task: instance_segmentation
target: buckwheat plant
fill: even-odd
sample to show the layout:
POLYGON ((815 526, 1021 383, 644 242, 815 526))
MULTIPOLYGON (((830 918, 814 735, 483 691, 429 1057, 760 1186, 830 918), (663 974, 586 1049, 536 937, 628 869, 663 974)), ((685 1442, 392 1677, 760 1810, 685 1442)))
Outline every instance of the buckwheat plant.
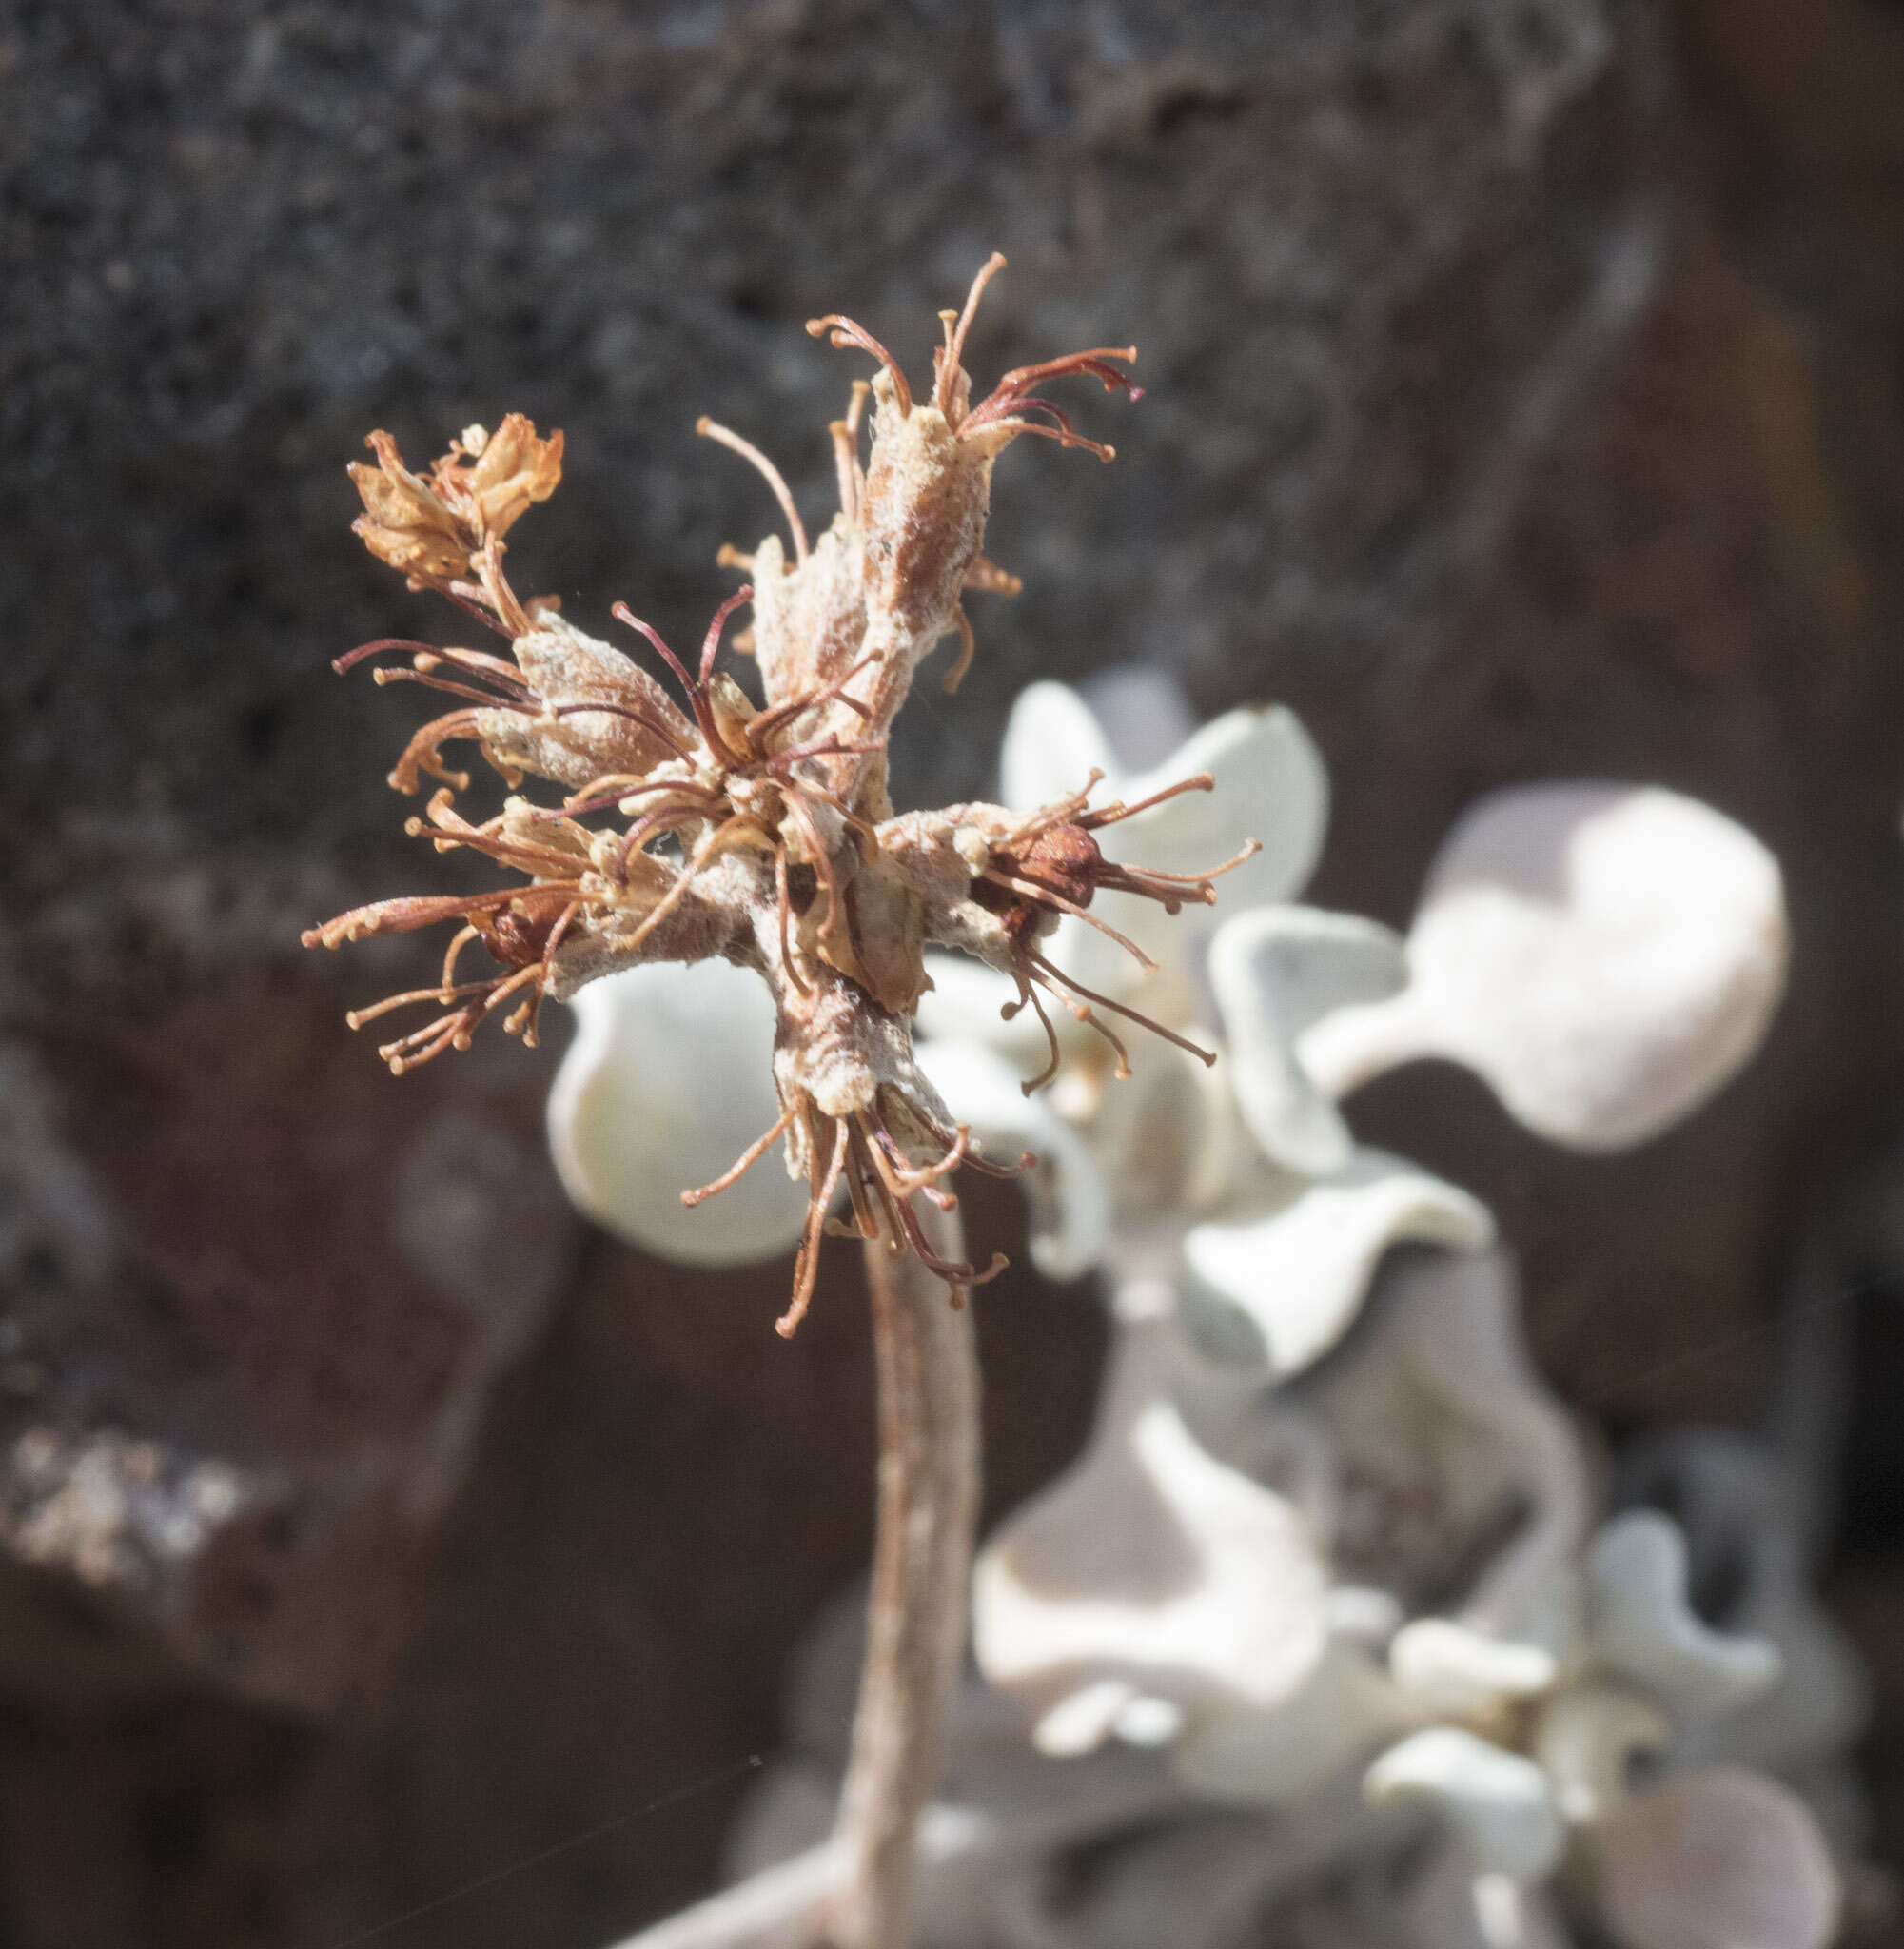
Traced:
POLYGON ((932 1782, 946 1691, 957 1666, 976 1482, 975 1376, 963 1293, 1003 1269, 964 1258, 950 1183, 962 1167, 1011 1176, 1034 1160, 987 1160, 915 1063, 911 1031, 931 949, 959 951, 1001 973, 1046 1027, 1054 1074, 1059 1047, 1046 997, 1098 1032, 1124 1072, 1124 1044, 1100 1011, 1184 1038, 1065 974, 1043 950, 1062 916, 1093 922, 1147 966, 1143 951, 1088 913, 1100 888, 1148 896, 1168 912, 1215 899, 1214 878, 1256 849, 1190 875, 1115 865, 1099 837, 1148 804, 1212 786, 1208 774, 1183 778, 1137 802, 1086 809, 1095 773, 1056 801, 1023 812, 980 802, 895 816, 888 794, 887 738, 922 661, 944 638, 957 639, 944 688, 955 689, 974 656, 963 594, 1018 586, 983 553, 991 472, 1000 452, 1025 433, 1112 459, 1039 389, 1072 374, 1139 396, 1127 372, 1134 347, 1095 347, 1011 371, 975 405, 961 356, 980 296, 1005 260, 994 253, 944 325, 929 392, 916 397, 895 359, 850 318, 816 318, 807 330, 877 361, 831 429, 841 507, 811 546, 782 476, 748 441, 703 419, 698 429, 755 464, 779 502, 789 536, 721 556, 751 578, 719 607, 691 662, 620 602, 613 612, 666 666, 678 696, 628 656, 568 621, 552 597, 520 599, 504 575, 505 534, 559 483, 563 441, 511 414, 493 435, 471 426, 424 475, 408 470, 389 434, 370 435, 378 463, 351 467, 365 508, 355 528, 376 556, 501 638, 507 653, 383 639, 337 660, 340 672, 381 656, 377 682, 413 681, 459 700, 412 738, 389 778, 401 793, 439 782, 412 834, 485 855, 520 878, 490 893, 400 897, 351 910, 304 935, 312 946, 458 922, 438 983, 354 1013, 352 1026, 413 1005, 439 1012, 379 1052, 398 1074, 463 1046, 491 1014, 533 1044, 540 1003, 638 962, 728 960, 765 981, 777 1013, 772 1073, 781 1114, 718 1179, 681 1191, 691 1207, 730 1186, 779 1141, 810 1201, 781 1334, 795 1331, 813 1297, 828 1229, 865 1240, 880 1394, 879 1502, 867 1663, 840 1819, 838 1874, 816 1924, 852 1949, 905 1940, 916 1812, 932 1782), (511 790, 501 813, 474 821, 454 805, 470 780, 442 758, 456 741, 473 743, 511 790), (754 660, 761 704, 720 664, 727 621, 749 603, 752 626, 727 648, 754 660), (530 777, 561 789, 555 804, 515 794, 530 777), (830 1219, 842 1188, 851 1218, 830 1219), (459 978, 477 954, 492 968, 459 978))

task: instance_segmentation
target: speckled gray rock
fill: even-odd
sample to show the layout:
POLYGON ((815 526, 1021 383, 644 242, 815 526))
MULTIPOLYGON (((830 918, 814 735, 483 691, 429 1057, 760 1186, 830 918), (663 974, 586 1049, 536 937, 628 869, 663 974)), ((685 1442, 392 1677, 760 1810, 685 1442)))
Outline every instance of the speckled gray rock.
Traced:
POLYGON ((362 836, 383 818, 375 766, 335 758, 390 738, 404 715, 322 680, 324 659, 371 630, 450 621, 401 598, 357 556, 342 463, 376 423, 420 453, 511 406, 570 429, 569 485, 527 548, 540 577, 599 622, 618 595, 668 625, 698 622, 719 589, 715 544, 766 531, 772 510, 745 469, 690 437, 698 409, 741 427, 778 457, 810 512, 832 492, 824 428, 855 368, 800 335, 805 316, 846 305, 914 365, 988 247, 1011 257, 974 347, 979 373, 1104 336, 1139 343, 1148 397, 1137 417, 1102 413, 1126 458, 1107 475, 1053 453, 1012 457, 994 529, 1028 593, 978 615, 987 675, 913 726, 908 777, 920 794, 977 784, 1003 704, 1031 675, 1161 658, 1228 698, 1247 692, 1266 648, 1360 662, 1432 612, 1453 570, 1485 565, 1530 462, 1646 291, 1658 241, 1645 170, 1646 59, 1619 55, 1618 0, 1357 0, 1350 5, 859 8, 782 0, 614 10, 586 5, 216 6, 167 12, 88 0, 37 14, 10 40, 5 483, 31 511, 32 544, 9 569, 24 632, 5 682, 33 712, 22 755, 64 775, 84 744, 83 798, 167 806, 213 829, 362 836))
MULTIPOLYGON (((922 696, 896 764, 902 791, 944 799, 983 781, 1007 703, 1030 677, 1165 659, 1208 712, 1266 695, 1296 704, 1329 756, 1341 807, 1318 898, 1400 922, 1434 836, 1481 790, 1554 771, 1661 778, 1740 817, 1787 860, 1807 960, 1733 1149, 1692 1133, 1693 1171, 1523 1178, 1474 1109, 1369 1105, 1371 1136, 1484 1191, 1518 1236, 1577 1368, 1612 1386, 1648 1354, 1605 1324, 1606 1296, 1659 1289, 1651 1263, 1576 1270, 1568 1239, 1638 1254, 1674 1223, 1714 1289, 1742 1295, 1738 1239, 1770 1235, 1758 1196, 1791 1131, 1848 1128, 1831 1091, 1880 1088, 1888 1059, 1844 1025, 1892 1018, 1863 895, 1891 884, 1896 749, 1875 650, 1821 656, 1711 416, 1675 436, 1707 472, 1631 459, 1661 415, 1643 390, 1617 439, 1580 435, 1639 343, 1668 210, 1711 203, 1654 144, 1669 102, 1656 10, 1620 0, 1281 0, 1246 6, 710 4, 34 0, 0 25, 0 714, 9 844, 0 854, 0 1010, 42 1105, 3 1225, 2 1442, 52 1427, 54 1458, 105 1454, 172 1486, 215 1462, 242 1484, 323 1483, 327 1519, 270 1529, 303 1596, 278 1612, 363 1621, 265 1664, 245 1575, 228 1581, 218 1654, 147 1585, 127 1609, 157 1637, 138 1683, 185 1668, 283 1696, 336 1697, 402 1649, 447 1492, 506 1353, 536 1323, 473 1300, 480 1244, 420 1270, 409 1254, 463 1193, 462 1164, 416 1205, 415 1162, 530 1140, 544 1070, 389 1080, 335 1018, 383 982, 296 957, 299 926, 454 867, 403 842, 382 775, 417 713, 325 664, 368 636, 460 634, 358 550, 344 463, 382 423, 414 455, 512 406, 570 433, 567 484, 516 537, 512 567, 599 629, 615 597, 690 639, 727 585, 713 553, 771 524, 758 481, 691 433, 706 410, 775 453, 812 520, 830 494, 823 426, 859 365, 801 335, 807 315, 843 305, 918 366, 932 320, 992 246, 1011 256, 972 346, 979 376, 1076 342, 1136 340, 1146 400, 1076 404, 1122 451, 1112 469, 1027 444, 1002 476, 992 532, 1025 596, 973 600, 981 664, 955 701, 922 696), (206 1226, 224 1238, 285 1155, 301 1160, 281 1257, 223 1287, 181 1237, 180 1187, 224 1182, 206 1226), (1698 565, 1718 522, 1718 592, 1694 615, 1647 607, 1699 578, 1636 570, 1608 664, 1597 577, 1658 525, 1655 495, 1698 565), (1698 659, 1736 605, 1762 622, 1762 644, 1729 688, 1698 659), (401 1501, 414 1555, 344 1521, 364 1481, 401 1501), (1790 708, 1784 671, 1820 672, 1817 716, 1790 708), (1859 984, 1836 974, 1849 922, 1860 915, 1859 984), (206 1295, 239 1289, 251 1340, 206 1295), (1686 697, 1709 734, 1682 762, 1686 697), (1797 760, 1807 728, 1846 764, 1797 760)), ((241 1763, 190 1765, 232 1894, 143 1863, 162 1759, 91 1805, 84 1870, 26 1840, 4 1859, 10 1911, 70 1916, 83 1884, 103 1943, 345 1939, 563 1832, 582 1832, 761 1740, 788 1609, 852 1566, 863 1540, 828 1502, 851 1472, 797 1474, 833 1427, 848 1337, 757 1368, 740 1329, 674 1323, 677 1278, 598 1258, 594 1278, 607 1324, 531 1373, 464 1513, 474 1526, 383 1731, 323 1745, 319 1784, 293 1806, 241 1763), (643 1401, 656 1431, 695 1449, 699 1496, 636 1511, 585 1494, 641 1459, 620 1395, 665 1370, 643 1401), (294 1870, 246 1822, 296 1829, 294 1870), (534 1653, 498 1649, 497 1598, 534 1653), (575 1764, 572 1708, 597 1760, 575 1764)), ((408 1927, 408 1941, 605 1941, 713 1861, 718 1796, 660 1842, 653 1821, 408 1927)), ((0 1757, 10 1832, 52 1834, 41 1762, 28 1741, 0 1757)), ((1026 1313, 1024 1356, 1088 1397, 1070 1314, 1026 1313)), ((1830 289, 1836 245, 1795 195, 1788 280, 1830 289)), ((280 1785, 298 1755, 229 1712, 208 1722, 280 1785)), ((1888 479, 1883 414, 1859 413, 1873 482, 1888 479)), ((196 1704, 146 1750, 175 1753, 208 1718, 196 1704)), ((25 1475, 0 1494, 16 1526, 44 1506, 25 1475)), ((69 1599, 75 1571, 49 1563, 22 1586, 69 1599)))

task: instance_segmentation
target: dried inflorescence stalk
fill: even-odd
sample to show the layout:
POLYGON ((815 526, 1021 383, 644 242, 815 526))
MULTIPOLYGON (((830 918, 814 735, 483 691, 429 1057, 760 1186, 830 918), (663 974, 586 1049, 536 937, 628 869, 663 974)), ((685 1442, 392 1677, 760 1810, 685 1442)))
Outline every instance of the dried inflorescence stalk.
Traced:
MULTIPOLYGON (((627 656, 569 623, 552 598, 519 600, 503 573, 504 532, 558 484, 562 444, 514 414, 492 436, 470 427, 425 477, 408 472, 388 434, 371 435, 379 464, 351 469, 365 502, 358 530, 379 558, 446 596, 508 641, 510 655, 387 640, 362 646, 336 666, 404 651, 376 679, 416 681, 460 700, 411 738, 390 778, 402 793, 441 782, 413 833, 485 854, 526 882, 481 896, 398 898, 349 911, 304 936, 324 946, 460 919, 439 984, 358 1012, 352 1024, 416 1003, 442 1012, 381 1051, 397 1073, 461 1046, 506 1003, 505 1027, 532 1041, 543 996, 565 998, 592 977, 642 961, 725 958, 760 974, 778 1011, 773 1071, 783 1114, 720 1180, 683 1194, 690 1204, 717 1192, 784 1138, 790 1171, 810 1185, 811 1211, 782 1333, 792 1332, 811 1299, 828 1211, 843 1185, 856 1233, 915 1253, 957 1291, 996 1272, 935 1253, 913 1201, 950 1206, 955 1169, 1023 1170, 985 1162, 914 1063, 910 1018, 926 985, 927 948, 959 949, 1010 974, 1056 1041, 1040 990, 1124 1048, 1094 1009, 1147 1019, 1065 977, 1040 945, 1064 915, 1077 915, 1142 953, 1087 910, 1100 888, 1147 896, 1169 907, 1215 898, 1212 879, 1237 859, 1188 876, 1135 872, 1104 859, 1097 836, 1142 806, 1087 807, 1091 779, 1073 797, 1027 814, 980 803, 894 817, 887 787, 887 737, 923 659, 948 635, 959 639, 950 689, 972 660, 964 592, 1017 588, 982 552, 992 466, 1007 444, 1030 432, 1111 459, 1037 389, 1070 373, 1140 396, 1125 370, 1134 347, 1094 348, 1011 371, 975 406, 962 351, 979 297, 1004 259, 991 257, 959 313, 945 312, 930 397, 916 398, 893 356, 851 319, 829 316, 807 328, 873 354, 880 367, 832 428, 841 508, 812 546, 781 476, 747 441, 704 420, 699 428, 757 466, 785 512, 793 559, 776 537, 721 557, 751 578, 715 615, 693 668, 621 603, 613 614, 652 647, 673 677, 678 698, 627 656), (531 775, 566 789, 555 807, 512 795, 499 815, 473 824, 453 808, 468 778, 443 762, 445 745, 472 741, 513 790, 531 775), (765 701, 760 707, 718 662, 729 617, 751 601, 752 628, 729 648, 753 656, 765 701), (459 957, 480 944, 501 972, 458 981, 459 957), (871 441, 862 462, 862 424, 871 397, 871 441)), ((1210 789, 1207 775, 1171 790, 1210 789)))

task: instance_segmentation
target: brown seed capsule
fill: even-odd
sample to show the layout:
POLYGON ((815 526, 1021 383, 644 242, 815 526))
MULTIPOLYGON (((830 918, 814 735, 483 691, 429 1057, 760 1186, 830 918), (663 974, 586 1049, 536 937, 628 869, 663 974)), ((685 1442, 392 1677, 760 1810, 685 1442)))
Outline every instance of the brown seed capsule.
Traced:
MULTIPOLYGON (((1092 835, 1078 825, 1066 823, 1044 827, 1020 848, 994 847, 992 860, 1002 874, 1077 907, 1089 906, 1103 869, 1103 854, 1092 835)), ((1054 910, 1038 903, 1029 895, 983 878, 973 884, 972 897, 1001 917, 1013 943, 1021 943, 1036 935, 1043 923, 1054 915, 1054 910)))

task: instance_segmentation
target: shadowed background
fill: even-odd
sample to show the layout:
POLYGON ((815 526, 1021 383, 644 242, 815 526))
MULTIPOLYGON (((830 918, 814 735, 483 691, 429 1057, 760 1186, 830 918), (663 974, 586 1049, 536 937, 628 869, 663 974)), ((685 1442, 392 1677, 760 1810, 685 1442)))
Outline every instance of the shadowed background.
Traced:
MULTIPOLYGON (((849 309, 914 370, 989 248, 1009 254, 972 339, 974 379, 1082 344, 1136 341, 1146 400, 1065 399, 1115 465, 1027 441, 1001 464, 989 548, 1026 593, 972 599, 980 656, 955 701, 925 683, 897 738, 896 786, 914 804, 983 789, 1005 712, 1025 681, 1145 660, 1173 668, 1205 712, 1261 698, 1294 704, 1330 760, 1336 814, 1314 899, 1403 924, 1432 847, 1465 802, 1498 784, 1552 775, 1656 780, 1705 797, 1761 835, 1786 867, 1796 945, 1791 999, 1756 1068, 1684 1129, 1625 1159, 1573 1159, 1520 1134, 1469 1077, 1424 1066, 1358 1101, 1358 1129, 1485 1196, 1522 1259, 1540 1363, 1610 1434, 1759 1415, 1777 1368, 1779 1298, 1804 1257, 1854 1349, 1844 1537, 1830 1590, 1878 1676, 1869 1762, 1880 1857, 1904 1860, 1904 1332, 1883 1224, 1836 1218, 1850 1188, 1885 1211, 1904 1049, 1900 804, 1904 12, 1891 0, 1266 0, 1266 5, 695 3, 20 0, 0 18, 0 600, 8 840, 0 875, 0 1944, 332 1948, 578 1835, 578 1844, 377 1936, 403 1949, 589 1949, 709 1885, 750 1755, 770 1753, 789 1644, 865 1559, 871 1520, 871 1382, 850 1251, 792 1347, 772 1335, 785 1268, 716 1278, 643 1261, 570 1216, 540 1150, 540 1101, 557 1052, 492 1043, 396 1083, 341 1014, 435 963, 427 943, 304 955, 298 930, 360 899, 470 885, 471 870, 406 838, 383 774, 422 711, 327 660, 371 636, 460 637, 464 623, 363 554, 344 464, 383 425, 415 463, 513 408, 568 432, 565 485, 512 537, 512 574, 599 632, 616 599, 690 641, 731 583, 713 556, 773 523, 759 481, 691 430, 705 410, 773 452, 815 527, 833 498, 825 426, 866 364, 807 339, 808 315, 849 309)), ((1095 1300, 1014 1272, 981 1298, 991 1510, 1046 1479, 1083 1439, 1102 1348, 1095 1300)), ((1011 1194, 972 1195, 975 1241, 1023 1246, 1011 1194)))

